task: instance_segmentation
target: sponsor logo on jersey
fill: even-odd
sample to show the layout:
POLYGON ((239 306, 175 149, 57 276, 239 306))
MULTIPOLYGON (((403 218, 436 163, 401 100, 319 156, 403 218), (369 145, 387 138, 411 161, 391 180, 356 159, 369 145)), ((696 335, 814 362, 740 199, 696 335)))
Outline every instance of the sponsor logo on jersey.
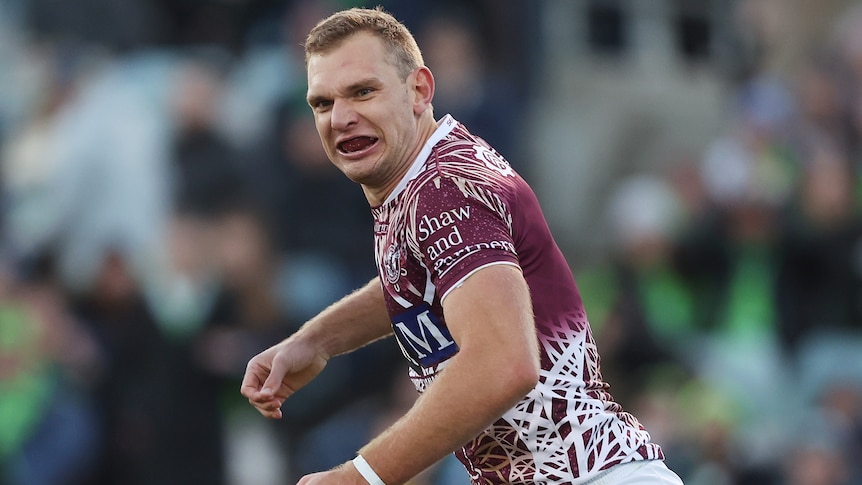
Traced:
POLYGON ((494 240, 492 241, 475 243, 466 245, 451 254, 435 260, 433 267, 434 271, 442 275, 463 259, 477 252, 490 249, 505 251, 517 256, 516 248, 512 242, 503 240, 494 240))
POLYGON ((471 215, 471 205, 466 205, 457 208, 442 212, 437 216, 431 216, 425 215, 419 220, 417 229, 418 231, 418 240, 421 242, 426 240, 433 234, 445 227, 453 225, 458 222, 470 219, 471 215))
POLYGON ((431 236, 436 234, 445 229, 448 231, 428 244, 426 251, 428 255, 432 260, 438 258, 441 254, 450 249, 463 244, 464 240, 457 223, 469 220, 471 216, 471 205, 465 205, 443 212, 436 216, 431 216, 425 215, 419 220, 417 228, 417 237, 420 242, 428 240, 431 236))
POLYGON ((447 328, 432 312, 428 304, 424 303, 393 318, 393 328, 403 354, 415 368, 429 367, 444 361, 457 353, 458 347, 447 328))

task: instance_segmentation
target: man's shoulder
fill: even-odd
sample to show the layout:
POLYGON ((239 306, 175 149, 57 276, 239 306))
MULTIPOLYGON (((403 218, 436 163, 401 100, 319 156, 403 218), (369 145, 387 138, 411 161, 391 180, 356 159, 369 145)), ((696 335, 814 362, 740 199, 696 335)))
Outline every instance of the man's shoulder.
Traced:
POLYGON ((483 140, 473 135, 462 124, 458 124, 436 143, 422 166, 405 186, 403 191, 395 200, 393 205, 408 214, 418 216, 427 211, 433 212, 451 209, 462 205, 466 199, 495 200, 508 197, 503 194, 508 193, 518 176, 507 161, 483 140))
POLYGON ((492 148, 480 138, 460 136, 454 133, 442 140, 436 145, 434 151, 427 161, 423 171, 418 178, 417 185, 424 188, 431 185, 435 190, 447 185, 463 186, 463 184, 477 184, 485 186, 495 186, 502 187, 515 178, 516 174, 507 161, 492 148))

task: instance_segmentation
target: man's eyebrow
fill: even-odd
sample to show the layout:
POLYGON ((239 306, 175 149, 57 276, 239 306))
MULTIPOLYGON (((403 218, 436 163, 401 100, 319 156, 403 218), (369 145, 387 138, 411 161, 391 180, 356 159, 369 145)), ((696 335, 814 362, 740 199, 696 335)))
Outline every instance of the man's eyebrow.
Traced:
POLYGON ((306 99, 308 105, 312 107, 313 107, 320 102, 325 100, 328 99, 324 96, 318 95, 308 95, 306 99))
POLYGON ((355 82, 347 86, 344 90, 348 93, 351 93, 359 89, 371 86, 378 86, 382 83, 378 77, 368 77, 355 82))

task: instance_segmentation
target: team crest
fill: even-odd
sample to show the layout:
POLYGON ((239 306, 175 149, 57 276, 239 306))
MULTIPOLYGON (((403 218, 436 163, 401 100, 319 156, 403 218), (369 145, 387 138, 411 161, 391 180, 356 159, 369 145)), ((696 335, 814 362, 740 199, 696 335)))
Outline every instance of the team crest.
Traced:
POLYGON ((391 284, 396 284, 400 278, 401 270, 401 251, 400 246, 396 243, 392 243, 387 249, 385 254, 383 263, 387 281, 391 284))
POLYGON ((474 149, 476 153, 476 157, 484 162, 487 167, 498 172, 504 176, 513 176, 514 173, 509 163, 494 151, 486 147, 479 145, 474 145, 474 149))

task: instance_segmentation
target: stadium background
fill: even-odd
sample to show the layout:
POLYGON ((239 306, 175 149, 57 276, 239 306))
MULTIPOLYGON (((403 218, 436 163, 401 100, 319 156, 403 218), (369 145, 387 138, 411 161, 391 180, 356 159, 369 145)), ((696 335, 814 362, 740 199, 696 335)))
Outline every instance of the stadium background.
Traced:
MULTIPOLYGON (((376 345, 332 362, 320 379, 287 403, 283 422, 264 422, 237 393, 247 358, 289 332, 328 302, 373 276, 369 215, 360 191, 327 164, 303 100, 302 38, 312 23, 337 8, 362 3, 318 0, 0 0, 0 418, 0 484, 276 484, 341 462, 415 400, 395 345, 376 345)), ((687 484, 862 484, 862 189, 862 4, 847 0, 529 0, 395 1, 379 2, 405 21, 418 38, 437 80, 436 114, 451 113, 498 148, 535 187, 581 287, 614 396, 645 423, 687 484)), ((432 485, 468 483, 448 459, 415 482, 432 485)))

